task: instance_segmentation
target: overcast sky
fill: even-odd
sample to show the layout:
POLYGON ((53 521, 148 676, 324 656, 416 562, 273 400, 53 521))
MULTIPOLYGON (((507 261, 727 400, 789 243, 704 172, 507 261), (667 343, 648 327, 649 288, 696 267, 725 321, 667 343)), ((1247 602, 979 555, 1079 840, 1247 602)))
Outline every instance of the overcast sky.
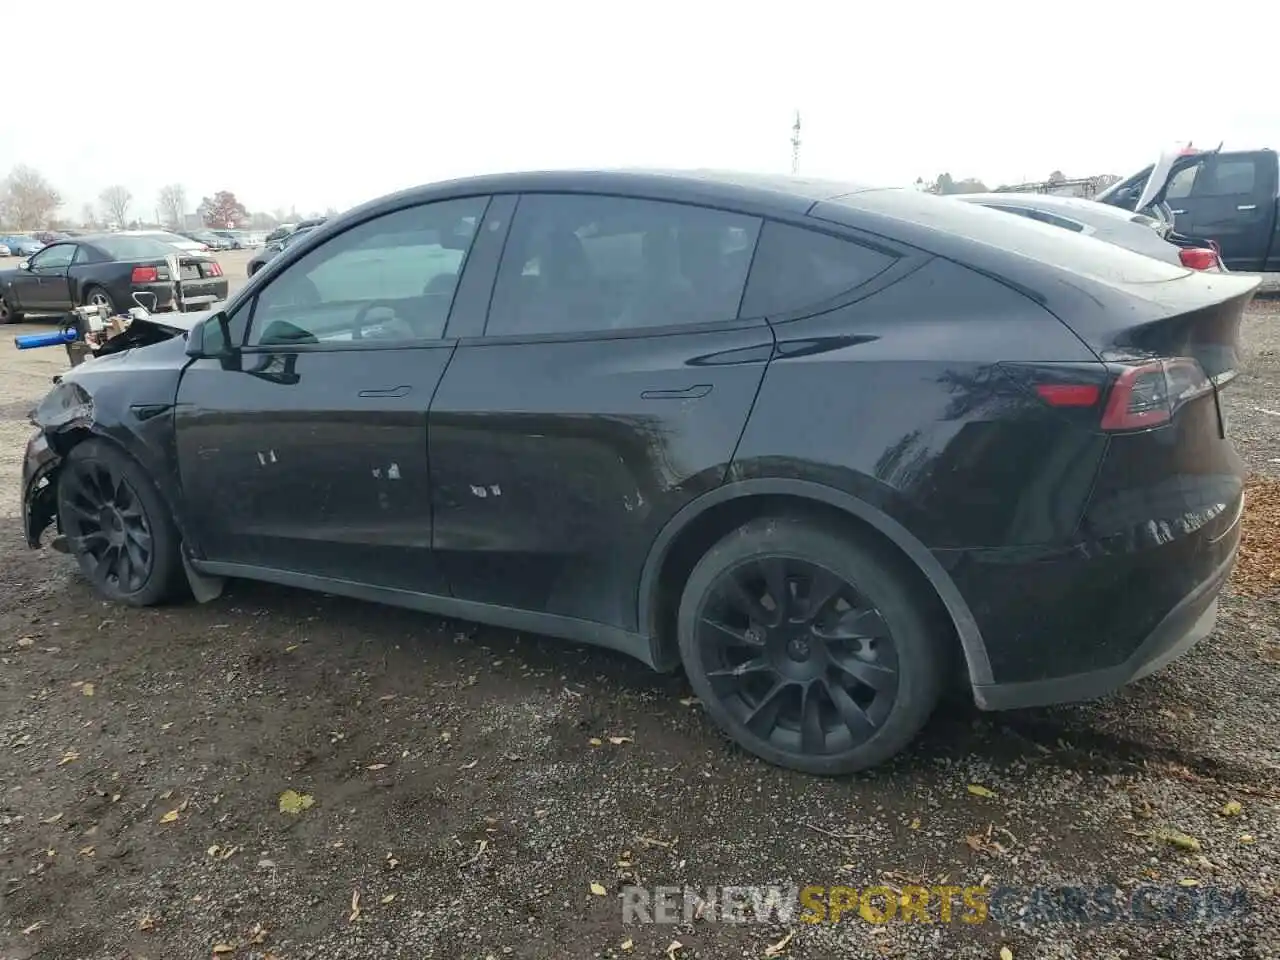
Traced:
POLYGON ((1273 54, 1280 26, 1280 1, 1250 0, 1187 3, 1122 0, 1037 4, 972 0, 966 3, 647 0, 643 2, 415 3, 410 0, 225 0, 206 2, 4 0, 3 9, 5 115, 0 127, 0 177, 18 162, 39 168, 62 193, 70 218, 111 183, 133 192, 136 216, 151 215, 161 185, 181 182, 193 208, 202 195, 229 188, 252 210, 344 208, 396 188, 461 175, 507 169, 649 165, 788 171, 792 114, 802 111, 801 173, 867 182, 903 183, 942 172, 996 183, 1045 178, 1057 167, 1070 176, 1133 172, 1174 141, 1192 139, 1199 146, 1280 146, 1280 112, 1273 54))

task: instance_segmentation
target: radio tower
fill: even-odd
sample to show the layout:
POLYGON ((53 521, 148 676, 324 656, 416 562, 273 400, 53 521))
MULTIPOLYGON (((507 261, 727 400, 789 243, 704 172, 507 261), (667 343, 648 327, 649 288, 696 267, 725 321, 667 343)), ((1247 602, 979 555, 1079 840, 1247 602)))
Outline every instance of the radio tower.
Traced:
POLYGON ((799 160, 799 154, 801 143, 800 135, 801 131, 801 118, 798 109, 795 114, 795 118, 792 130, 791 144, 792 148, 791 173, 794 175, 798 173, 799 160))

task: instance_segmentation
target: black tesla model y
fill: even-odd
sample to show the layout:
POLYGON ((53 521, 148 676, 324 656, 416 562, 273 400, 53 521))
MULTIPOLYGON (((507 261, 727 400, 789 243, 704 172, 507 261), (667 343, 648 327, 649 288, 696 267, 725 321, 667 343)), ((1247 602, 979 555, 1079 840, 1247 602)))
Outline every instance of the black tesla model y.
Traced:
POLYGON ((1207 275, 1035 222, 914 192, 794 179, 701 173, 578 172, 506 175, 441 183, 383 198, 330 221, 268 263, 222 311, 136 327, 60 380, 37 409, 23 477, 26 535, 35 547, 48 526, 104 597, 143 606, 187 592, 209 600, 229 577, 266 580, 603 645, 664 671, 682 666, 711 718, 747 750, 774 763, 819 774, 860 770, 898 753, 924 725, 946 684, 963 679, 981 708, 998 709, 1096 697, 1154 670, 1212 631, 1218 594, 1238 552, 1243 474, 1218 397, 1236 373, 1238 325, 1258 281, 1233 274, 1207 275))

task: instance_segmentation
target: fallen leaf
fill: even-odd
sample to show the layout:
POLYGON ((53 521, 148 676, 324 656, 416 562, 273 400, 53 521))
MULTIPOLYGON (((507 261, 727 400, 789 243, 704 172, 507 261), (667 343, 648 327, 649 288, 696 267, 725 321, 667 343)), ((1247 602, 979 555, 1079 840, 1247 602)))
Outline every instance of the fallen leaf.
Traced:
POLYGON ((916 830, 920 829, 921 825, 921 820, 918 818, 913 818, 909 824, 909 829, 916 830))
POLYGON ((977 784, 969 784, 967 787, 968 792, 973 795, 986 798, 994 798, 997 794, 988 788, 977 784))
POLYGON ((1255 842, 1255 838, 1249 834, 1243 834, 1238 837, 1238 842, 1242 844, 1251 844, 1255 842))
POLYGON ((604 742, 599 738, 593 737, 588 740, 590 745, 595 746, 601 746, 604 742))
POLYGON ((696 705, 701 701, 696 697, 690 697, 686 698, 682 698, 678 701, 682 706, 689 707, 696 705))
POLYGON ((632 939, 628 938, 628 939, 623 941, 620 945, 620 949, 624 951, 631 951, 634 947, 634 943, 632 939))
POLYGON ((775 957, 779 956, 783 953, 794 936, 794 930, 786 934, 781 940, 767 947, 765 951, 765 957, 775 957))
POLYGON ((18 646, 22 648, 29 648, 33 646, 36 638, 29 636, 21 636, 17 642, 18 646))
POLYGON ((251 945, 260 944, 264 942, 268 932, 266 928, 263 927, 261 923, 255 923, 249 930, 250 939, 247 941, 251 945))
POLYGON ((80 756, 78 752, 73 750, 71 751, 67 751, 57 763, 57 766, 62 766, 77 760, 80 756))
POLYGON ((1000 960, 1013 960, 1013 952, 1008 946, 1002 946, 1000 950, 1000 960))
POLYGON ((297 815, 313 806, 314 798, 308 794, 301 794, 289 788, 280 795, 278 805, 281 813, 297 815))
POLYGON ((295 651, 299 648, 300 644, 292 644, 285 647, 285 652, 288 653, 295 651))
POLYGON ((231 953, 235 951, 235 946, 225 943, 217 943, 212 948, 212 953, 216 955, 231 953))
POLYGON ((80 855, 86 857, 93 857, 95 854, 95 847, 91 845, 80 848, 79 853, 80 855))
POLYGON ((1183 878, 1177 881, 1179 886, 1186 887, 1195 887, 1200 885, 1200 881, 1198 879, 1190 878, 1183 878))
POLYGON ((22 930, 23 935, 29 935, 40 929, 45 925, 45 921, 41 920, 30 925, 22 930))
POLYGON ((468 770, 472 769, 478 765, 478 759, 477 759, 465 764, 460 767, 461 770, 468 770))
POLYGON ((40 820, 41 824, 49 825, 57 822, 63 817, 64 813, 60 812, 49 817, 40 820))
POLYGON ((388 702, 395 699, 397 695, 395 694, 387 694, 379 697, 379 702, 388 702))
POLYGON ((1241 803, 1235 800, 1230 800, 1221 809, 1222 816, 1237 816, 1241 814, 1243 809, 1241 803))
POLYGON ((392 893, 383 896, 379 902, 383 905, 387 905, 393 902, 396 898, 397 894, 392 893))
POLYGON ((365 768, 370 771, 376 771, 384 769, 389 765, 385 763, 375 763, 370 765, 365 768))
POLYGON ((620 736, 612 736, 608 738, 610 743, 614 745, 620 745, 633 742, 633 738, 620 736))
POLYGON ((137 928, 139 931, 146 932, 154 930, 155 926, 155 918, 149 914, 145 914, 138 920, 137 928))
POLYGON ((665 952, 668 960, 676 960, 676 953, 683 950, 683 944, 677 940, 673 940, 667 947, 665 952))
POLYGON ((81 687, 82 694, 86 697, 93 697, 95 694, 95 685, 91 682, 86 682, 81 687))
POLYGON ((351 908, 349 918, 349 922, 355 922, 359 917, 361 913, 360 902, 360 894, 358 889, 353 889, 351 900, 351 908))
POLYGON ((593 895, 600 896, 607 896, 607 889, 602 885, 596 882, 592 882, 590 885, 590 891, 593 895))
POLYGON ((172 809, 162 815, 159 822, 163 824, 171 823, 177 821, 179 818, 179 809, 172 809))
POLYGON ((1203 849, 1200 841, 1192 836, 1170 828, 1161 828, 1151 832, 1150 836, 1154 839, 1161 840, 1182 849, 1194 852, 1199 852, 1203 849))
POLYGON ((451 735, 449 731, 445 731, 440 734, 439 740, 448 743, 451 739, 451 735))

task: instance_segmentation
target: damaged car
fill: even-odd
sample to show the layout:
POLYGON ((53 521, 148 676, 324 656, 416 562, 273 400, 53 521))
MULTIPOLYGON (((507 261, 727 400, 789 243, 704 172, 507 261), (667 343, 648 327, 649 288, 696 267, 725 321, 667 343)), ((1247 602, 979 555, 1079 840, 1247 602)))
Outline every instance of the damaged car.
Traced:
POLYGON ((21 481, 27 543, 38 548, 49 529, 102 596, 134 606, 217 595, 227 577, 274 582, 604 646, 663 671, 682 667, 709 716, 743 748, 770 762, 820 775, 878 765, 908 746, 951 683, 962 683, 984 710, 1096 698, 1155 670, 1209 635, 1239 546, 1244 473, 1220 399, 1237 375, 1239 323, 1259 280, 1190 269, 1031 220, 918 192, 749 174, 584 172, 495 175, 409 190, 345 213, 288 246, 218 312, 140 320, 58 381, 36 410, 21 481))

